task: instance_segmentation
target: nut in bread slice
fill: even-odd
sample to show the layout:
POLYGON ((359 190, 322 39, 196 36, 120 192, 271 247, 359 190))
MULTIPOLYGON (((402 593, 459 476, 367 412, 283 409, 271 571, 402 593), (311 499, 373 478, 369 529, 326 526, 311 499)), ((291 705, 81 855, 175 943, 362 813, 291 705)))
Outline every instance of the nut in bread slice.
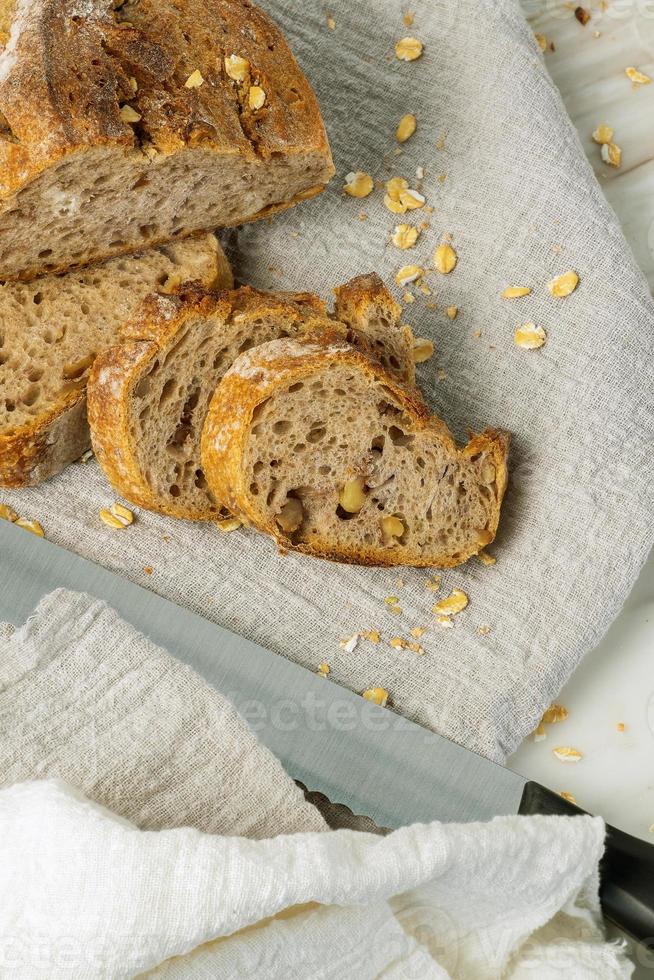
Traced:
POLYGON ((217 499, 245 521, 272 535, 281 546, 330 559, 372 565, 454 566, 466 560, 495 538, 507 477, 508 435, 492 429, 473 437, 465 447, 458 448, 444 423, 430 414, 416 393, 396 381, 380 364, 338 339, 326 345, 281 339, 246 352, 237 358, 213 396, 202 435, 202 463, 208 484, 217 499))
POLYGON ((172 297, 148 297, 133 321, 123 331, 123 342, 98 358, 89 383, 89 411, 96 454, 112 485, 129 501, 162 513, 194 520, 214 520, 221 510, 206 487, 200 459, 200 436, 212 392, 236 357, 246 349, 282 337, 340 336, 376 356, 388 357, 391 371, 411 384, 415 376, 410 328, 399 325, 399 308, 376 275, 354 280, 337 289, 337 304, 347 316, 346 324, 328 314, 324 303, 316 295, 264 292, 247 287, 219 293, 192 288, 172 297), (382 345, 385 332, 389 337, 389 352, 382 345))
POLYGON ((86 382, 95 355, 116 341, 120 328, 146 294, 157 288, 171 289, 182 280, 195 279, 206 285, 231 283, 231 270, 214 236, 206 234, 168 246, 150 249, 136 255, 120 257, 64 275, 47 275, 28 283, 5 283, 0 285, 0 486, 13 487, 33 485, 55 474, 86 451, 91 445, 86 412, 86 382))

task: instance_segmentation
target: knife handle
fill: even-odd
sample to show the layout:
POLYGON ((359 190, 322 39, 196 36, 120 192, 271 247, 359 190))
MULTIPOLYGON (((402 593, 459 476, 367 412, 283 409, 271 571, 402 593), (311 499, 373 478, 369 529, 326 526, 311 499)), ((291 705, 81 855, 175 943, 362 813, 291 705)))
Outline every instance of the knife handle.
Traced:
MULTIPOLYGON (((646 945, 651 950, 654 946, 654 846, 607 824, 607 830, 604 854, 600 863, 600 898, 604 914, 618 926, 646 945)), ((532 781, 528 781, 525 786, 519 810, 520 814, 580 815, 586 812, 554 792, 532 781)))

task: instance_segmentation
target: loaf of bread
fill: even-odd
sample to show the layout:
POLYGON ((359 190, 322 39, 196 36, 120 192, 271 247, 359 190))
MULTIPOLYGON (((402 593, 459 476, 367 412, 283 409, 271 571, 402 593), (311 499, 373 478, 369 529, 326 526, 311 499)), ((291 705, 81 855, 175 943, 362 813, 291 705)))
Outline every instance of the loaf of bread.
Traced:
POLYGON ((240 224, 288 207, 321 191, 334 171, 316 97, 275 25, 248 0, 29 0, 17 0, 0 8, 0 37, 4 45, 0 55, 0 279, 27 278, 165 242, 195 231, 240 224))
POLYGON ((380 364, 340 340, 327 345, 279 339, 241 354, 222 380, 209 406, 201 443, 202 466, 211 492, 238 517, 273 536, 281 547, 340 561, 377 565, 455 566, 494 540, 507 478, 508 436, 494 429, 475 436, 459 450, 444 423, 429 414, 419 397, 395 380, 380 364))
POLYGON ((17 487, 35 484, 57 473, 91 447, 86 411, 86 382, 94 356, 117 340, 121 326, 144 297, 157 288, 172 289, 185 280, 197 280, 206 285, 231 285, 231 270, 214 236, 205 233, 199 237, 148 250, 140 254, 116 258, 63 275, 45 275, 29 283, 17 282, 0 284, 0 486, 17 487))

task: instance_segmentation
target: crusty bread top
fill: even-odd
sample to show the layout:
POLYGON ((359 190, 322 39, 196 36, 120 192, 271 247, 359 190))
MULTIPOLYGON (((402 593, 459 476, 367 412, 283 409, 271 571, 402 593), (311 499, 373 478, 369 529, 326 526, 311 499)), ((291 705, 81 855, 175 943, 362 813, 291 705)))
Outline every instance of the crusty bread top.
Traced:
POLYGON ((0 58, 0 197, 7 197, 61 157, 80 148, 105 145, 141 149, 148 155, 168 154, 187 146, 201 146, 256 159, 313 148, 330 155, 316 98, 277 27, 248 0, 131 0, 6 0, 0 6, 0 39, 5 42, 0 58), (248 84, 239 85, 226 75, 224 57, 234 54, 250 61, 249 81, 262 87, 266 95, 264 107, 254 111, 248 106, 248 84), (120 109, 129 104, 141 118, 134 123, 121 120, 120 109), (197 70, 204 80, 199 87, 186 87, 185 82, 197 70))

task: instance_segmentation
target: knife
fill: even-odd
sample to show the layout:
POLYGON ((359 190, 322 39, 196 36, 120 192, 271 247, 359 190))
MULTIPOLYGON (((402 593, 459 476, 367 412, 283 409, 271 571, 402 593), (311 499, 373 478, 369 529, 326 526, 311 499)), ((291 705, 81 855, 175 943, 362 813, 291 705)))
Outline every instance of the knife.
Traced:
MULTIPOLYGON (((432 821, 483 821, 502 814, 537 814, 577 815, 585 812, 552 791, 347 690, 99 566, 0 519, 0 620, 22 625, 43 596, 59 587, 85 592, 106 601, 129 623, 192 667, 234 704, 262 742, 276 755, 290 775, 312 791, 316 791, 387 828, 432 821)), ((601 869, 601 902, 605 915, 640 941, 654 942, 654 846, 609 826, 601 869)))

